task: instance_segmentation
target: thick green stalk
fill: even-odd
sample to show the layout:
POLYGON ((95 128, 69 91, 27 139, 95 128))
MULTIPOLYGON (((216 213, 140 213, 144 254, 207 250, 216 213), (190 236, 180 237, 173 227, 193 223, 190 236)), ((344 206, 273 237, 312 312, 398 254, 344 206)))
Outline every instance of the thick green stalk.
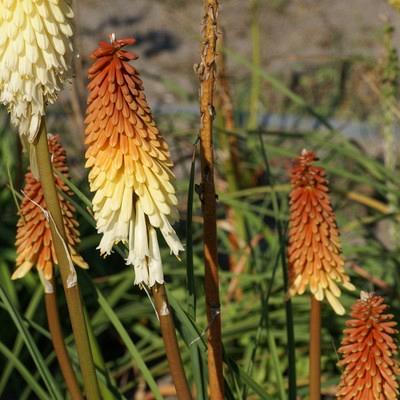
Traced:
POLYGON ((92 326, 89 320, 88 314, 86 309, 84 306, 84 312, 86 324, 88 332, 89 340, 92 351, 93 358, 97 371, 102 371, 105 378, 105 382, 100 379, 98 380, 99 384, 99 388, 101 395, 101 400, 115 400, 115 395, 110 389, 111 386, 116 386, 114 381, 108 371, 96 337, 93 331, 92 326))
POLYGON ((49 215, 49 223, 52 234, 53 242, 59 265, 71 322, 84 383, 85 393, 88 400, 96 400, 100 399, 98 385, 92 356, 82 307, 79 287, 77 282, 69 282, 70 274, 70 256, 66 247, 64 225, 53 173, 48 146, 46 127, 44 118, 43 118, 37 140, 34 147, 40 178, 49 215))

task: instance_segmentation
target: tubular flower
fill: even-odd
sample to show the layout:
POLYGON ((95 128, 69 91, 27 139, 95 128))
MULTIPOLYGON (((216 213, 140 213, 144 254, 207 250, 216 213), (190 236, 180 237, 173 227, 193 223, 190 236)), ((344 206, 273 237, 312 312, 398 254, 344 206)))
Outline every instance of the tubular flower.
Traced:
POLYGON ((373 293, 361 292, 361 298, 352 306, 351 319, 346 322, 347 329, 344 330, 344 338, 338 351, 344 356, 338 365, 344 367, 336 398, 344 400, 368 399, 375 400, 395 400, 400 396, 396 379, 400 371, 398 362, 395 358, 397 351, 397 346, 392 337, 399 332, 394 328, 397 324, 393 321, 393 314, 384 314, 388 306, 384 304, 384 299, 373 293))
POLYGON ((11 120, 19 129, 19 133, 28 137, 29 141, 33 142, 39 130, 41 118, 44 114, 46 104, 55 102, 58 93, 62 88, 64 81, 69 77, 72 51, 71 38, 73 33, 71 26, 73 11, 66 0, 2 0, 0 10, 0 102, 6 105, 11 115, 11 120))
POLYGON ((341 248, 335 216, 328 195, 327 182, 323 168, 311 165, 316 159, 315 153, 304 150, 301 155, 295 162, 291 172, 291 179, 292 189, 290 195, 290 221, 288 250, 290 295, 303 294, 308 286, 311 292, 317 300, 322 301, 325 296, 336 313, 342 315, 345 311, 338 299, 342 293, 335 282, 341 283, 343 287, 351 290, 355 289, 344 270, 344 263, 341 253, 341 248))
POLYGON ((138 73, 128 62, 137 58, 135 54, 121 49, 127 45, 135 44, 135 39, 126 39, 116 40, 111 34, 111 43, 100 42, 100 47, 91 54, 94 63, 89 70, 89 92, 86 122, 87 166, 92 169, 89 174, 90 190, 96 193, 93 199, 93 207, 98 232, 103 234, 99 247, 102 255, 110 255, 113 245, 121 241, 128 244, 129 252, 126 263, 135 266, 135 284, 151 286, 164 281, 156 229, 160 230, 172 253, 177 256, 183 247, 171 225, 178 217, 175 190, 171 182, 174 177, 171 171, 172 164, 166 142, 162 138, 154 121, 143 90, 143 85, 138 73))
MULTIPOLYGON (((17 253, 17 258, 16 262, 17 268, 13 274, 12 279, 22 278, 35 264, 46 280, 50 280, 53 275, 53 267, 57 262, 57 257, 52 242, 52 238, 49 224, 42 211, 47 209, 42 188, 41 183, 33 177, 30 171, 25 176, 24 197, 20 209, 20 216, 17 226, 17 235, 16 239, 17 253)), ((65 226, 67 240, 72 260, 77 265, 85 269, 89 267, 84 260, 76 253, 75 247, 79 241, 78 223, 74 216, 75 210, 73 206, 59 194, 59 198, 65 226)), ((53 167, 68 178, 68 167, 66 164, 66 154, 60 143, 58 136, 49 136, 48 140, 49 150, 52 156, 53 167)), ((56 185, 59 190, 67 194, 72 194, 67 185, 63 182, 59 176, 55 176, 56 185)))

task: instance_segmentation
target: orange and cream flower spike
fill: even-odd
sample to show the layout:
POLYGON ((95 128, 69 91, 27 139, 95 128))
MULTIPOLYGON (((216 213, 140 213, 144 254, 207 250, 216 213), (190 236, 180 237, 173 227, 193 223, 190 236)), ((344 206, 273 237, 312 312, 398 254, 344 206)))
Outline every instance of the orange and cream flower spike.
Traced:
POLYGON ((73 12, 67 0, 0 0, 0 102, 4 104, 10 113, 13 124, 17 126, 21 135, 27 137, 29 141, 33 142, 39 130, 41 118, 45 113, 45 107, 47 103, 54 103, 65 81, 70 75, 72 48, 71 41, 73 12))
POLYGON ((176 206, 177 200, 172 182, 174 177, 168 147, 161 135, 154 121, 143 90, 143 84, 137 71, 129 62, 137 58, 137 55, 122 49, 127 45, 134 45, 135 39, 124 39, 116 40, 113 33, 110 43, 100 42, 99 47, 91 55, 94 63, 89 70, 89 94, 86 121, 87 167, 92 168, 89 174, 90 190, 96 193, 93 199, 93 209, 98 231, 102 236, 99 248, 102 255, 110 255, 114 243, 123 242, 128 245, 129 251, 126 263, 134 266, 136 284, 151 287, 156 283, 163 283, 164 279, 156 229, 160 230, 172 253, 177 257, 183 247, 171 225, 178 217, 176 206))
POLYGON ((394 338, 399 333, 395 328, 396 324, 393 320, 393 315, 386 313, 388 306, 384 304, 384 298, 373 293, 361 292, 361 298, 356 301, 352 308, 351 319, 347 321, 342 342, 338 352, 342 354, 342 360, 337 364, 344 368, 339 386, 337 390, 337 398, 341 400, 395 400, 399 398, 399 389, 397 379, 400 372, 400 366, 396 358, 397 348, 394 338))
MULTIPOLYGON (((43 278, 48 281, 53 277, 53 269, 55 264, 57 264, 57 257, 52 242, 52 238, 49 223, 44 214, 43 211, 47 209, 41 184, 29 171, 25 176, 25 185, 23 193, 24 197, 22 201, 19 213, 20 217, 17 225, 17 234, 16 238, 17 254, 16 264, 17 268, 13 274, 12 279, 23 278, 30 270, 35 265, 43 278)), ((75 248, 79 241, 78 223, 75 218, 75 208, 59 193, 59 199, 66 231, 67 243, 69 248, 72 261, 77 265, 85 269, 89 267, 84 260, 76 252, 75 248)), ((66 163, 66 155, 65 151, 61 145, 58 136, 49 135, 48 142, 52 160, 53 168, 61 173, 68 179, 68 167, 66 163)), ((67 185, 62 181, 60 177, 55 175, 56 189, 69 195, 72 194, 67 185)))
POLYGON ((336 224, 336 219, 329 199, 327 181, 324 170, 320 167, 314 166, 313 162, 317 160, 314 152, 303 150, 302 154, 295 161, 291 171, 290 216, 288 254, 289 278, 289 295, 303 294, 308 287, 317 300, 321 301, 326 297, 334 310, 338 314, 343 315, 345 311, 339 300, 341 293, 337 283, 349 290, 355 289, 344 269, 344 263, 341 253, 339 234, 336 224))

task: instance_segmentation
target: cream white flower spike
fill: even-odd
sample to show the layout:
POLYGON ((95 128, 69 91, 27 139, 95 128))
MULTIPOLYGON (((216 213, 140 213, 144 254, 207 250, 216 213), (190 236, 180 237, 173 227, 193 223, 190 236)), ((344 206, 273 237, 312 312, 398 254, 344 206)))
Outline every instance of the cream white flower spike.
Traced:
POLYGON ((40 126, 41 118, 45 112, 46 103, 54 103, 66 79, 70 77, 72 50, 71 38, 73 34, 72 25, 73 12, 68 2, 64 0, 0 0, 0 102, 6 106, 11 115, 12 123, 17 126, 21 135, 27 136, 30 142, 34 141, 40 126))

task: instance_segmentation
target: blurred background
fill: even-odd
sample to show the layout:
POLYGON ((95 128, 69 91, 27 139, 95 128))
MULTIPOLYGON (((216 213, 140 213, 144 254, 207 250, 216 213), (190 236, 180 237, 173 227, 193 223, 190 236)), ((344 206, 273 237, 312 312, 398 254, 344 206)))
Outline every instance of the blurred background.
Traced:
MULTIPOLYGON (((379 97, 380 71, 385 54, 385 44, 384 33, 386 25, 399 27, 399 18, 386 1, 354 0, 350 5, 344 1, 323 1, 259 0, 255 1, 225 0, 220 6, 220 21, 224 33, 225 47, 231 56, 227 58, 227 72, 230 82, 234 87, 235 103, 239 105, 249 104, 251 68, 246 62, 257 61, 262 70, 273 75, 294 92, 302 96, 307 103, 326 116, 337 117, 340 128, 350 135, 370 134, 379 120, 380 111, 377 102, 379 97)), ((84 85, 90 53, 100 40, 107 40, 109 34, 115 32, 118 37, 136 37, 137 43, 134 49, 139 58, 135 63, 143 78, 148 99, 153 109, 170 115, 176 112, 197 112, 198 80, 193 67, 199 60, 199 41, 200 35, 199 16, 203 10, 201 2, 194 0, 152 0, 128 2, 124 0, 104 1, 75 1, 76 17, 76 45, 79 57, 77 75, 83 109, 85 101, 84 85)), ((294 124, 293 118, 299 117, 299 113, 284 93, 275 90, 266 80, 259 77, 258 117, 264 125, 269 123, 276 127, 285 123, 294 124), (287 117, 281 123, 276 117, 286 113, 287 117)), ((63 95, 70 121, 76 122, 68 106, 71 88, 67 88, 63 95)), ((392 37, 396 48, 400 36, 396 29, 392 37)), ((302 127, 309 127, 312 121, 304 121, 302 127)))
MULTIPOLYGON (((330 179, 333 203, 341 232, 347 270, 358 289, 376 291, 385 297, 397 319, 399 315, 400 252, 398 148, 399 140, 399 65, 397 53, 400 43, 400 14, 384 0, 269 0, 220 0, 221 35, 218 82, 216 96, 215 145, 221 287, 223 338, 226 354, 227 399, 280 399, 287 388, 288 368, 286 330, 282 268, 287 268, 283 258, 288 217, 289 167, 304 147, 317 151, 330 179)), ((49 107, 48 130, 53 133, 59 133, 68 155, 82 240, 79 251, 91 266, 90 276, 116 314, 111 317, 101 308, 85 274, 82 278, 84 296, 93 327, 114 386, 124 399, 153 399, 146 379, 114 324, 117 318, 123 325, 164 396, 174 397, 157 321, 146 294, 133 286, 133 274, 116 252, 104 261, 96 249, 99 240, 91 215, 83 200, 90 198, 84 166, 84 122, 87 75, 91 52, 113 32, 119 38, 135 36, 137 44, 132 48, 140 58, 133 63, 142 76, 147 97, 161 131, 169 144, 175 165, 181 220, 176 229, 190 252, 178 263, 163 246, 163 257, 172 306, 175 311, 185 365, 199 399, 206 398, 204 350, 201 339, 206 327, 203 290, 202 223, 199 197, 188 189, 199 182, 196 166, 191 176, 193 145, 196 141, 199 127, 198 80, 194 66, 199 60, 202 6, 199 0, 75 0, 76 25, 75 48, 75 77, 62 93, 59 102, 49 107), (189 309, 187 269, 193 264, 197 313, 189 309), (199 353, 188 350, 194 339, 199 353)), ((17 137, 4 109, 0 109, 0 281, 26 322, 35 341, 46 356, 49 366, 56 366, 48 337, 43 331, 47 328, 36 273, 14 284, 9 277, 15 266, 14 240, 18 198, 11 188, 19 192, 28 163, 17 142, 17 137)), ((322 370, 324 399, 333 398, 340 375, 336 350, 341 341, 345 318, 336 316, 327 305, 323 310, 322 370)), ((293 299, 298 396, 306 400, 308 379, 308 296, 293 299)), ((29 385, 20 390, 24 378, 13 372, 14 364, 0 353, 0 399, 36 399, 29 385)), ((35 373, 35 367, 9 315, 0 302, 0 340, 35 373)), ((348 311, 358 294, 345 292, 342 300, 348 311)), ((55 367, 54 376, 62 387, 62 378, 55 367)), ((64 300, 60 292, 60 302, 66 315, 64 300)), ((65 322, 64 330, 70 335, 70 327, 65 322)), ((69 350, 74 354, 69 335, 69 350)))

